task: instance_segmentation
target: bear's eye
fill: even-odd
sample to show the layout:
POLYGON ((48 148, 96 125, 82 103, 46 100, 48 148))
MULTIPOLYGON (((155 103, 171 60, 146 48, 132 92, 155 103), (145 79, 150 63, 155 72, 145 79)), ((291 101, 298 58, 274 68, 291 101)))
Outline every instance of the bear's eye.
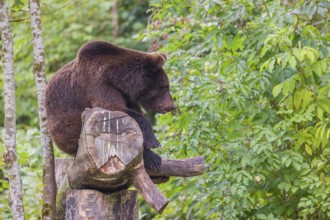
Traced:
POLYGON ((166 85, 166 87, 165 85, 163 89, 167 91, 169 90, 169 85, 166 85))

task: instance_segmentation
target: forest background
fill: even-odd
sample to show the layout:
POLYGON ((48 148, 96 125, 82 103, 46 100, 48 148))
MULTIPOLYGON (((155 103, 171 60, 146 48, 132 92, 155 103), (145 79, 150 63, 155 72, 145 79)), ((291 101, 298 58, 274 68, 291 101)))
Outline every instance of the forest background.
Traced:
MULTIPOLYGON (((204 154, 207 165, 203 176, 191 178, 174 178, 159 187, 171 201, 162 215, 157 215, 140 199, 140 219, 330 219, 330 49, 330 5, 329 1, 275 0, 167 0, 79 1, 41 0, 42 23, 46 55, 47 80, 62 66, 74 58, 79 47, 88 41, 98 39, 107 40, 122 46, 147 51, 161 51, 167 53, 168 59, 165 68, 170 77, 172 93, 180 110, 179 114, 155 115, 154 127, 163 146, 158 152, 166 158, 182 158, 204 154)), ((41 215, 42 181, 42 151, 40 145, 36 90, 32 73, 33 57, 31 26, 29 22, 28 2, 24 0, 8 0, 14 44, 17 103, 17 149, 23 182, 25 214, 27 219, 39 219, 41 215)), ((0 140, 0 219, 11 219, 10 209, 8 203, 8 181, 3 159, 4 147, 3 139, 0 140)), ((0 107, 0 130, 3 135, 4 107, 0 107)), ((3 74, 0 78, 0 88, 3 88, 3 74)), ((0 96, 0 106, 3 106, 3 92, 0 96)), ((56 156, 66 156, 57 151, 56 156)))

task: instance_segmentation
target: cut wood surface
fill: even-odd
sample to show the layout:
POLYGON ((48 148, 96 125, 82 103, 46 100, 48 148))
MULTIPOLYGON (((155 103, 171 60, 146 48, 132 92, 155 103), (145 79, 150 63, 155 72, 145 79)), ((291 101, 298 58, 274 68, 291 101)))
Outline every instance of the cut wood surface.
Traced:
POLYGON ((73 164, 70 169, 68 175, 69 183, 72 188, 90 188, 111 191, 129 187, 130 171, 134 170, 136 166, 143 163, 143 151, 142 142, 143 144, 142 134, 136 121, 123 112, 112 112, 99 108, 87 109, 83 114, 83 127, 80 139, 78 151, 73 164))

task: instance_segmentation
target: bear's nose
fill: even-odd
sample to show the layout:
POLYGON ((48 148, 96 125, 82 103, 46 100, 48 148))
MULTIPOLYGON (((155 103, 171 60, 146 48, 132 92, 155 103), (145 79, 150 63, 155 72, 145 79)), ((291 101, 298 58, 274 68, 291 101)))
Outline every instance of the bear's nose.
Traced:
POLYGON ((177 108, 176 105, 172 104, 170 105, 164 106, 162 107, 161 105, 161 109, 162 109, 166 112, 173 111, 177 108))

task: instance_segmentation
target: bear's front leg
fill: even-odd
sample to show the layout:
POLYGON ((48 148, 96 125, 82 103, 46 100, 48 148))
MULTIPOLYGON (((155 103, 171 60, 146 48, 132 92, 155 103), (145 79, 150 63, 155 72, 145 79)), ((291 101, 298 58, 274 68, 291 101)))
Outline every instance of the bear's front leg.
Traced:
POLYGON ((140 128, 142 132, 144 141, 143 143, 144 147, 149 148, 156 148, 161 146, 153 131, 151 123, 141 114, 133 110, 129 109, 125 111, 128 115, 135 119, 139 125, 140 128))
POLYGON ((90 91, 91 96, 90 98, 92 107, 100 107, 112 111, 121 111, 127 113, 131 117, 137 121, 142 132, 144 141, 143 146, 147 148, 156 148, 161 146, 155 135, 153 131, 151 123, 141 113, 134 109, 134 106, 128 107, 128 102, 122 93, 113 87, 108 85, 99 85, 95 91, 90 91))
POLYGON ((130 116, 136 120, 142 132, 143 136, 143 140, 144 152, 143 150, 144 165, 146 170, 152 170, 157 171, 160 169, 161 165, 161 157, 155 153, 150 149, 148 148, 154 148, 159 147, 161 146, 153 131, 151 123, 140 113, 134 110, 128 109, 125 112, 130 116))

